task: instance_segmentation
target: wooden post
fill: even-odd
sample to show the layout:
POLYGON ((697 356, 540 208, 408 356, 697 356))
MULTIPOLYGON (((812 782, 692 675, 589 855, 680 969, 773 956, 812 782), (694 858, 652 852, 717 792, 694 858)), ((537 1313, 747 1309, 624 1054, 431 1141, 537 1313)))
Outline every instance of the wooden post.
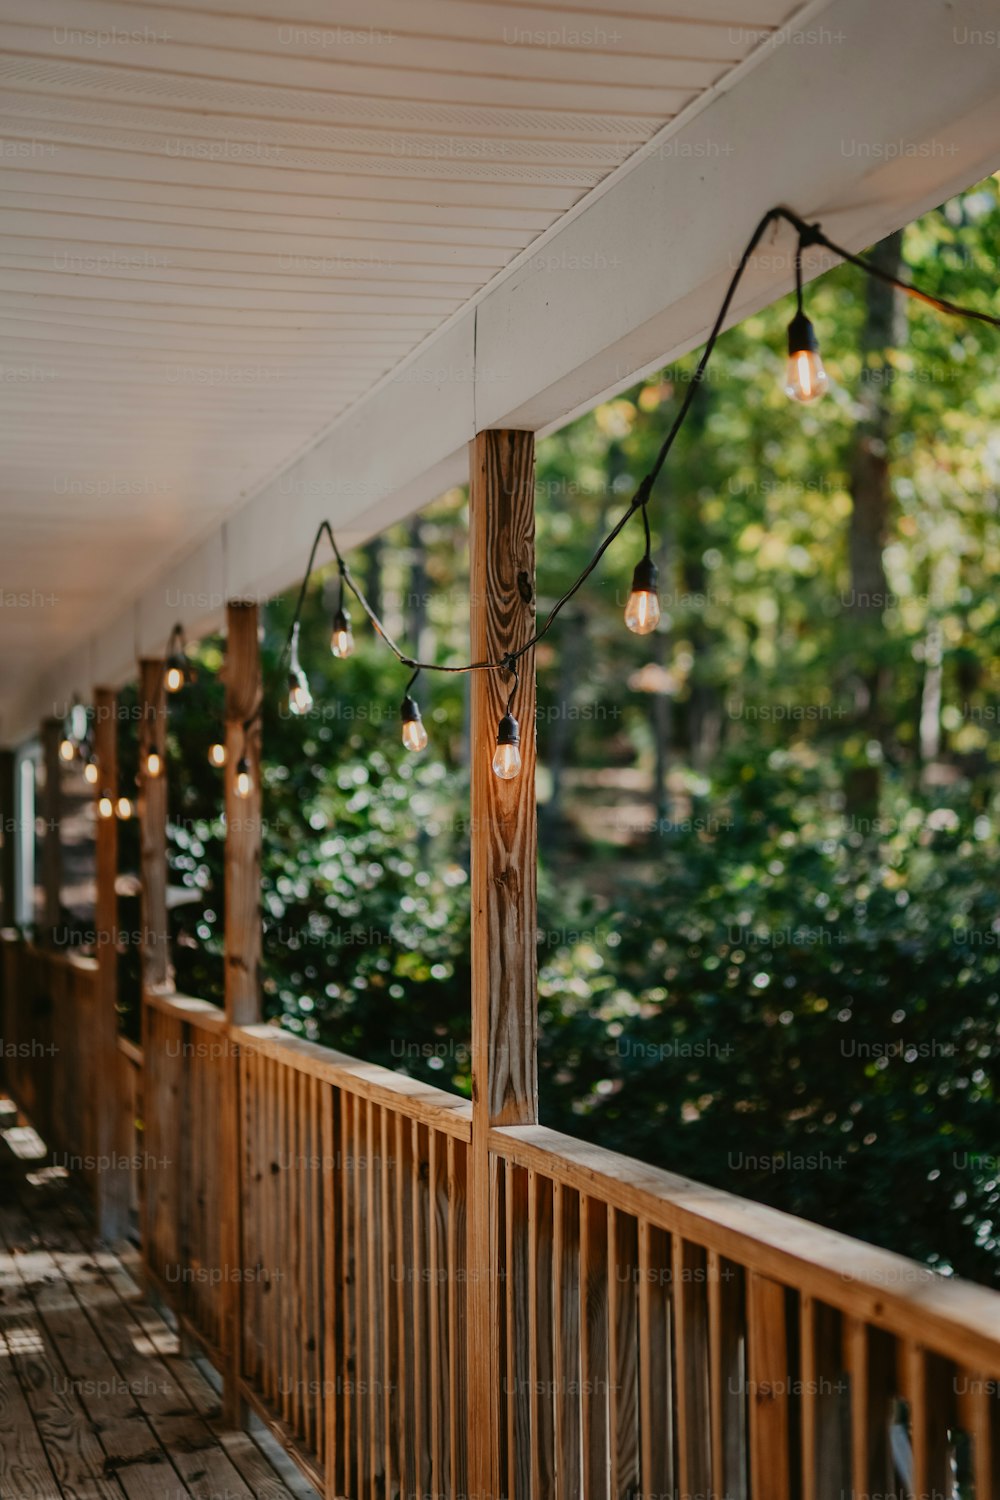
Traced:
MULTIPOLYGON (((469 1492, 482 1499, 502 1493, 500 1466, 500 1290, 497 1275, 499 1249, 491 1225, 491 1206, 496 1193, 488 1142, 491 1127, 537 1123, 537 1069, 535 714, 534 652, 528 652, 518 664, 520 683, 511 708, 520 725, 522 769, 518 778, 504 782, 491 771, 498 723, 504 714, 512 680, 491 671, 472 674, 471 720, 472 1008, 473 1110, 468 1226, 469 1492)), ((471 659, 497 659, 520 646, 534 631, 534 438, 531 432, 485 431, 470 444, 471 659)), ((519 1356, 513 1368, 527 1368, 519 1356)))
POLYGON ((61 817, 61 775, 60 744, 63 733, 62 723, 58 719, 48 718, 42 722, 41 732, 44 772, 44 791, 41 809, 45 830, 42 861, 43 907, 41 927, 41 937, 45 946, 54 947, 60 920, 62 871, 60 833, 61 817))
MULTIPOLYGON (((229 1027, 251 1025, 261 1018, 259 971, 261 948, 260 884, 261 845, 260 724, 258 715, 262 696, 256 604, 230 603, 227 608, 227 645, 225 667, 226 768, 225 929, 225 1006, 229 1027), (238 765, 245 758, 251 779, 250 795, 240 798, 236 792, 238 765)), ((220 1141, 222 1166, 222 1243, 225 1268, 222 1331, 224 1366, 224 1418, 231 1426, 241 1426, 244 1415, 240 1389, 242 1367, 241 1224, 241 1138, 238 1046, 231 1044, 224 1059, 220 1141)))
POLYGON ((118 781, 117 732, 117 698, 113 689, 96 688, 94 702, 94 745, 100 773, 95 789, 96 832, 96 882, 95 927, 97 946, 97 1035, 95 1051, 97 1062, 97 1169, 95 1173, 99 1233, 109 1241, 125 1234, 128 1220, 128 1178, 121 1165, 122 1156, 117 997, 118 935, 117 888, 118 834, 116 817, 102 818, 97 808, 103 793, 117 799, 118 781))
MULTIPOLYGON (((147 1122, 169 1095, 161 1089, 166 1060, 156 1055, 151 1043, 148 1005, 151 992, 171 989, 173 980, 169 954, 166 835, 168 797, 166 759, 166 723, 165 668, 163 660, 143 659, 140 663, 139 795, 141 902, 141 1034, 142 1065, 141 1114, 147 1122), (160 756, 160 771, 155 777, 146 772, 147 758, 151 752, 160 756)), ((151 1221, 155 1200, 155 1185, 147 1181, 145 1168, 139 1173, 140 1193, 140 1240, 145 1257, 152 1242, 151 1221)), ((154 1139, 161 1140, 165 1120, 155 1120, 154 1139)))
POLYGON ((141 969, 143 994, 150 989, 162 989, 170 985, 169 936, 166 893, 167 882, 166 829, 167 822, 166 709, 163 660, 143 659, 140 664, 139 799, 141 879, 141 918, 142 936, 141 969), (154 776, 145 771, 150 752, 159 756, 160 773, 154 776))
POLYGON ((226 823, 225 873, 225 1005, 230 1024, 251 1025, 260 1019, 259 969, 261 948, 260 884, 261 828, 260 760, 260 725, 257 717, 262 695, 258 640, 258 612, 255 604, 229 603, 227 611, 228 634, 225 667, 227 768, 225 801, 226 823), (252 780, 250 795, 244 799, 236 796, 236 769, 241 757, 247 760, 252 780))
POLYGON ((0 923, 5 929, 16 926, 16 880, 17 846, 16 757, 13 750, 0 750, 0 830, 0 898, 2 905, 0 923))

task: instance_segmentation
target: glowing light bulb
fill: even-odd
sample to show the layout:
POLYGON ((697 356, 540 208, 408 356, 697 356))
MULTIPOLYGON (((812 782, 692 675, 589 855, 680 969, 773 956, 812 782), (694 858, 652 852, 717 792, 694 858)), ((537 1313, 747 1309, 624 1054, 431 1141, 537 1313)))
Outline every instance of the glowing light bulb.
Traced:
POLYGON ((163 767, 161 756, 157 751, 152 750, 147 753, 145 767, 147 775, 153 778, 159 777, 163 767))
POLYGON ((175 693, 181 689, 185 680, 185 665, 183 659, 175 654, 168 663, 165 678, 165 687, 168 692, 175 693))
POLYGON ((210 764, 216 768, 220 768, 225 766, 227 759, 227 752, 225 744, 221 742, 215 742, 210 747, 208 753, 208 759, 210 764))
POLYGON ((76 747, 72 739, 66 736, 61 739, 59 747, 59 754, 61 759, 65 762, 72 762, 76 753, 76 747))
POLYGON ((236 766, 234 788, 236 796, 242 799, 249 798, 253 789, 253 780, 248 760, 242 756, 236 766))
POLYGON ((98 801, 98 813, 101 818, 107 820, 114 816, 115 808, 113 799, 109 793, 103 792, 98 801))
POLYGON ((501 779, 508 780, 516 778, 521 771, 522 763, 519 745, 519 726, 517 721, 509 712, 500 721, 498 726, 497 743, 492 763, 493 772, 501 779))
POLYGON ((408 695, 403 700, 401 707, 402 731, 402 743, 407 750, 418 752, 426 748, 428 741, 427 731, 422 722, 420 710, 415 700, 408 695))
POLYGON ((625 624, 631 632, 641 635, 651 633, 660 621, 660 608, 657 589, 657 567, 647 555, 638 563, 634 570, 630 593, 624 613, 625 624))
POLYGON ((95 761, 89 761, 85 764, 83 773, 87 784, 96 785, 99 778, 99 769, 95 761))
POLYGON ((121 820, 127 820, 132 817, 134 809, 131 801, 128 797, 122 796, 118 798, 116 806, 117 817, 121 820))
POLYGON ((308 714, 313 706, 313 699, 306 676, 301 667, 296 664, 289 673, 289 710, 293 715, 300 716, 308 714))
POLYGON ((342 605, 337 611, 333 620, 331 639, 331 651, 334 656, 341 659, 351 656, 354 652, 355 646, 349 613, 342 605))
POLYGON ((788 330, 788 360, 785 389, 788 396, 803 403, 808 403, 823 395, 829 383, 819 351, 818 341, 812 323, 803 313, 799 312, 793 317, 788 330))

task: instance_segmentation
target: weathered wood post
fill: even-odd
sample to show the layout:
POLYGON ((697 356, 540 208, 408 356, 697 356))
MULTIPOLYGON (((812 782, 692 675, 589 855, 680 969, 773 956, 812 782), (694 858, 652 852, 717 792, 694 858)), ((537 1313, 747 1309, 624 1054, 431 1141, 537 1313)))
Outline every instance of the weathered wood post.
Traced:
MULTIPOLYGON (((520 683, 512 709, 520 724, 522 768, 515 780, 502 780, 491 771, 498 724, 505 711, 511 681, 493 672, 473 672, 471 701, 472 1005, 473 1109, 468 1231, 469 1493, 482 1499, 504 1493, 505 1435, 501 1429, 501 1357, 497 1343, 500 1315, 497 1227, 492 1222, 497 1187, 489 1150, 490 1128, 537 1123, 537 835, 535 785, 535 677, 533 650, 518 662, 520 683)), ((534 486, 534 435, 530 431, 483 431, 470 446, 470 567, 471 660, 496 659, 522 645, 535 629, 534 486)))
POLYGON ((95 789, 96 831, 96 877, 95 930, 98 968, 97 991, 97 1086, 96 1091, 98 1168, 95 1174, 98 1224, 102 1237, 111 1241, 126 1233, 128 1218, 128 1177, 122 1166, 120 1071, 118 1040, 118 914, 117 895, 118 833, 116 816, 101 817, 101 797, 110 796, 114 805, 118 793, 117 698, 114 689, 96 688, 94 698, 94 746, 100 774, 95 789))
POLYGON ((0 925, 7 929, 15 926, 17 918, 16 894, 17 834, 16 768, 16 755, 12 749, 0 750, 0 837, 0 899, 2 903, 0 910, 0 925))
MULTIPOLYGON (((225 665, 226 821, 225 874, 225 1006, 229 1028, 257 1023, 261 1015, 259 966, 261 949, 260 878, 261 857, 260 710, 262 692, 256 604, 230 602, 227 608, 227 644, 225 665), (249 778, 248 795, 238 796, 237 779, 244 760, 249 778)), ((239 1386, 241 1371, 241 1152, 239 1056, 230 1031, 230 1044, 224 1059, 221 1146, 223 1168, 222 1237, 225 1265, 223 1331, 225 1419, 233 1426, 241 1424, 243 1415, 239 1386)))
POLYGON ((63 733, 62 722, 55 718, 47 718, 42 723, 41 738, 44 772, 44 788, 40 812, 45 829, 42 853, 42 882, 44 899, 40 938, 47 948, 55 945, 60 920, 62 871, 60 832, 62 806, 60 745, 63 733))
MULTIPOLYGON (((167 1066, 173 1071, 183 1068, 183 1059, 169 1061, 154 1055, 151 1045, 148 1006, 150 993, 170 989, 172 980, 169 950, 166 835, 168 798, 166 759, 166 726, 165 663, 157 658, 140 661, 139 795, 141 906, 141 985, 142 1115, 153 1127, 143 1140, 159 1140, 167 1121, 151 1117, 158 1111, 177 1106, 177 1094, 171 1091, 167 1066), (157 775, 148 771, 150 753, 159 757, 157 775)), ((151 1228, 157 1183, 147 1180, 148 1163, 155 1159, 156 1152, 143 1151, 146 1164, 140 1175, 140 1239, 145 1254, 152 1241, 151 1228)))

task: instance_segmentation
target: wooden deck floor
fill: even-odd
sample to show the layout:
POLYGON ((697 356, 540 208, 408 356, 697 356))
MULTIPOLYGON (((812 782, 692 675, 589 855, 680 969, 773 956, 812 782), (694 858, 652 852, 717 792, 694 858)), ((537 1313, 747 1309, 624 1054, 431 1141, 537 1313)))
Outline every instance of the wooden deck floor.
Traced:
POLYGON ((266 1434, 222 1430, 218 1395, 205 1366, 179 1354, 177 1338, 137 1285, 137 1257, 130 1247, 109 1248, 96 1239, 85 1203, 74 1183, 37 1155, 38 1138, 21 1124, 7 1101, 0 1101, 0 1500, 183 1500, 301 1500, 316 1494, 266 1434))

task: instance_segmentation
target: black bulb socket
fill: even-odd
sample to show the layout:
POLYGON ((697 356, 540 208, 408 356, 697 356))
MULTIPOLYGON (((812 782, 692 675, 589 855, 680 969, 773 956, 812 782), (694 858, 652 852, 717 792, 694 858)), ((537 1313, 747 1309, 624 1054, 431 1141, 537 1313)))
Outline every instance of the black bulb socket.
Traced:
POLYGON ((632 593, 642 592, 657 593, 658 585, 658 569, 651 557, 647 555, 638 562, 634 569, 631 588, 632 593))
POLYGON ((518 745, 520 740, 519 725, 515 717, 508 711, 499 722, 496 741, 498 745, 518 745))
POLYGON ((811 321, 803 312, 799 311, 793 317, 788 328, 788 352, 790 357, 803 352, 819 353, 819 345, 815 330, 811 321))
POLYGON ((407 695, 402 701, 400 713, 401 713, 401 719, 403 723, 414 722, 420 722, 422 717, 418 704, 411 696, 407 695))

